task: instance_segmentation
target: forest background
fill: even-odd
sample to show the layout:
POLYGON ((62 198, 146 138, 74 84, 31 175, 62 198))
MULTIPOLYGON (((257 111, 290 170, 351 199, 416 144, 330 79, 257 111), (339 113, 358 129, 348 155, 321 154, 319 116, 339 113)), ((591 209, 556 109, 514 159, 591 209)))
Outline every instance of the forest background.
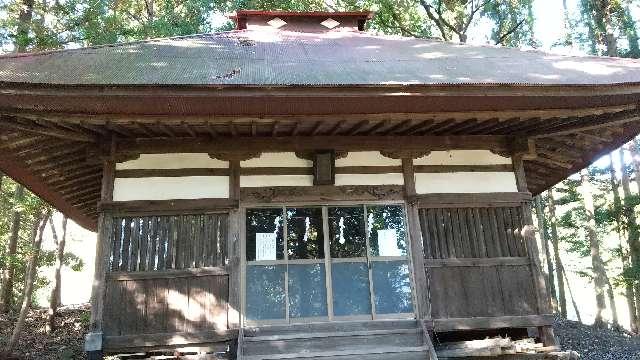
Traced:
MULTIPOLYGON (((368 26, 368 31, 382 34, 440 39, 446 41, 547 51, 556 53, 640 58, 640 0, 278 0, 0 0, 0 52, 29 52, 100 45, 153 38, 230 30, 234 24, 225 16, 239 9, 286 10, 372 10, 377 14, 368 26)), ((634 141, 599 159, 583 172, 574 175, 536 198, 535 205, 544 264, 556 311, 563 316, 600 326, 637 333, 640 325, 640 141, 634 141)), ((26 306, 49 307, 50 318, 54 318, 58 305, 83 303, 89 300, 95 249, 95 235, 66 219, 20 185, 0 173, 0 313, 18 312, 26 306)))

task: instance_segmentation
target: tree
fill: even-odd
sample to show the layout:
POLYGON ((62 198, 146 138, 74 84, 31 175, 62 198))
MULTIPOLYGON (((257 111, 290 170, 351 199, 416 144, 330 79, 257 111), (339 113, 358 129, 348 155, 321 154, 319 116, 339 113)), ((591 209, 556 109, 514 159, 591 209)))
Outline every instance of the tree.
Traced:
POLYGON ((24 325, 31 302, 31 297, 33 292, 37 271, 37 265, 40 254, 44 230, 46 226, 48 219, 51 215, 51 210, 49 209, 38 216, 33 223, 32 236, 31 235, 33 249, 29 257, 29 262, 25 285, 24 295, 20 312, 10 339, 6 348, 6 352, 10 354, 12 351, 18 339, 24 325))
MULTIPOLYGON (((616 230, 620 244, 619 251, 623 269, 623 280, 625 291, 625 297, 627 302, 627 306, 630 318, 630 328, 633 333, 638 332, 637 321, 637 312, 635 302, 635 295, 632 283, 624 280, 624 274, 629 272, 629 258, 623 229, 625 226, 623 216, 623 207, 618 188, 618 184, 612 153, 609 154, 610 165, 609 169, 610 173, 610 180, 613 197, 613 205, 612 214, 616 223, 616 230)), ((623 167, 622 171, 625 172, 624 165, 624 156, 621 150, 618 150, 621 163, 623 167)))
POLYGON ((51 291, 46 331, 49 332, 55 330, 55 320, 57 309, 60 304, 61 294, 61 270, 64 260, 64 253, 67 231, 67 217, 63 215, 62 224, 62 234, 60 238, 58 238, 52 216, 49 220, 53 238, 56 245, 56 258, 54 280, 54 284, 51 291))
POLYGON ((554 194, 552 189, 547 190, 547 196, 549 216, 549 221, 551 233, 551 240, 553 248, 554 257, 556 268, 556 275, 558 286, 558 304, 561 316, 565 319, 567 316, 567 307, 565 291, 565 285, 563 273, 564 273, 564 269, 559 250, 559 240, 557 227, 557 223, 554 194))
POLYGON ((558 305, 557 294, 555 286, 555 282, 553 261, 549 247, 549 242, 547 234, 547 227, 541 196, 539 195, 534 198, 534 203, 536 211, 538 225, 540 237, 540 242, 544 252, 547 269, 546 275, 547 279, 547 283, 551 297, 553 311, 557 313, 558 309, 558 305))
POLYGON ((3 272, 2 283, 3 284, 2 291, 0 295, 0 313, 8 313, 11 309, 13 301, 13 288, 16 263, 16 259, 20 228, 22 221, 22 210, 21 203, 24 197, 24 188, 22 185, 18 185, 15 190, 12 216, 11 227, 11 232, 8 245, 8 249, 6 253, 6 268, 3 272))
POLYGON ((495 0, 487 3, 484 10, 483 15, 489 17, 495 25, 490 36, 496 45, 503 45, 515 47, 523 45, 536 46, 538 45, 533 35, 534 18, 532 4, 533 6, 533 0, 507 1, 503 0, 495 0))
POLYGON ((596 229, 595 210, 593 199, 593 193, 588 171, 583 169, 580 173, 581 183, 580 189, 583 203, 586 213, 586 228, 591 254, 592 270, 594 274, 594 286, 597 310, 595 319, 594 326, 598 328, 605 328, 606 324, 603 317, 603 313, 606 309, 605 296, 605 287, 607 283, 607 277, 600 249, 600 243, 596 229))

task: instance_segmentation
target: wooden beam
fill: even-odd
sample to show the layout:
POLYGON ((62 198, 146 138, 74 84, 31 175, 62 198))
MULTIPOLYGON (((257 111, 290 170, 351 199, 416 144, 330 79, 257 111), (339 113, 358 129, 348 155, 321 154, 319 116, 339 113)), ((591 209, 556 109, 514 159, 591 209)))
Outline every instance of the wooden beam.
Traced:
POLYGON ((188 277, 217 276, 226 276, 230 274, 223 268, 219 267, 205 267, 201 268, 194 268, 177 270, 163 271, 150 271, 128 272, 109 272, 106 277, 108 280, 117 281, 143 280, 150 279, 168 279, 188 277))
POLYGON ((8 156, 4 155, 0 157, 0 170, 7 175, 23 185, 32 192, 82 226, 90 230, 95 231, 96 227, 96 223, 94 219, 88 217, 81 213, 78 209, 74 207, 63 197, 58 192, 54 191, 39 177, 27 169, 22 162, 18 162, 8 156))
POLYGON ((97 137, 91 136, 86 134, 63 130, 46 128, 41 126, 28 125, 17 123, 11 119, 2 118, 0 122, 0 127, 8 129, 14 129, 32 133, 40 134, 60 138, 67 140, 86 142, 97 142, 97 137))
POLYGON ((453 331, 458 330, 472 330, 489 329, 512 328, 520 328, 544 326, 553 324, 553 315, 529 315, 527 316, 510 316, 488 317, 437 319, 432 321, 426 321, 427 328, 432 329, 437 332, 453 331))
POLYGON ((507 152, 512 150, 509 136, 486 136, 479 135, 475 136, 331 136, 289 137, 257 137, 220 138, 213 141, 208 138, 143 139, 117 139, 117 154, 166 153, 186 152, 191 153, 205 153, 243 151, 280 152, 314 150, 330 148, 341 151, 415 150, 429 151, 458 149, 463 150, 479 150, 483 149, 507 152))
POLYGON ((608 121, 604 120, 596 124, 591 125, 575 126, 571 128, 548 132, 546 132, 543 134, 534 135, 533 138, 539 138, 556 137, 554 136, 573 134, 589 130, 593 130, 625 124, 630 122, 634 122, 640 120, 640 116, 631 116, 625 114, 608 121))
POLYGON ((526 192, 511 192, 509 193, 471 193, 467 194, 449 193, 440 193, 416 195, 415 197, 407 199, 410 202, 415 202, 419 208, 475 207, 496 207, 519 206, 524 202, 530 202, 532 198, 530 193, 526 192))
POLYGON ((124 201, 115 202, 111 201, 102 201, 99 205, 99 210, 125 214, 157 213, 179 213, 199 211, 208 212, 215 212, 224 211, 238 207, 238 202, 230 199, 220 199, 212 198, 210 199, 195 199, 173 200, 146 200, 124 201))
POLYGON ((124 351, 128 349, 141 349, 157 347, 170 347, 183 345, 209 343, 223 342, 235 339, 238 335, 238 330, 212 330, 204 332, 183 332, 135 335, 111 336, 104 337, 104 347, 107 351, 111 350, 124 351))

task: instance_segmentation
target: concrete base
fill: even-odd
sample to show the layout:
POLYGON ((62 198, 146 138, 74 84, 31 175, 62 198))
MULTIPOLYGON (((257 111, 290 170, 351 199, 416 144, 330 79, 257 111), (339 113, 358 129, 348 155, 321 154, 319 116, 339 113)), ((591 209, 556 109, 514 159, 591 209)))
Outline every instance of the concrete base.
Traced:
POLYGON ((96 332, 94 333, 88 333, 85 337, 85 342, 84 349, 88 354, 92 352, 102 352, 102 342, 103 334, 100 332, 96 332))
POLYGON ((89 360, 102 360, 104 359, 102 351, 89 351, 91 352, 86 352, 87 358, 89 360))

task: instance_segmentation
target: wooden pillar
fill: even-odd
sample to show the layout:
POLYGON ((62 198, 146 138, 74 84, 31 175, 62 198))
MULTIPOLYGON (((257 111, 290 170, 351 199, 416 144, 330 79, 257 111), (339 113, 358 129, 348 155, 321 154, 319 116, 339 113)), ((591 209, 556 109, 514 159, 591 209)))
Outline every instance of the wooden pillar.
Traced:
POLYGON ((408 226, 410 237, 410 246, 415 288, 416 310, 419 319, 424 320, 431 320, 431 313, 429 297, 429 286, 424 261, 423 247, 417 205, 411 200, 416 194, 415 181, 415 177, 412 158, 402 158, 402 163, 405 191, 405 196, 407 199, 407 214, 408 226))
MULTIPOLYGON (((229 232, 227 248, 228 250, 228 259, 226 267, 229 274, 228 327, 231 329, 236 329, 240 327, 241 323, 240 319, 241 303, 241 252, 240 241, 241 225, 240 211, 236 208, 229 211, 229 223, 228 228, 229 232)), ((239 201, 240 197, 240 160, 232 158, 229 162, 230 169, 229 178, 229 199, 239 201)))
MULTIPOLYGON (((103 320, 105 292, 106 286, 105 280, 108 263, 110 240, 110 230, 112 226, 112 219, 110 214, 101 211, 98 220, 98 229, 96 247, 94 278, 92 286, 91 305, 90 331, 85 340, 85 349, 89 359, 102 359, 103 320)), ((113 200, 113 194, 115 175, 115 161, 113 156, 111 156, 103 161, 101 196, 101 202, 108 202, 113 200)))
MULTIPOLYGON (((547 290, 547 286, 540 262, 539 252, 535 235, 535 229, 533 225, 533 219, 531 205, 529 202, 522 205, 522 210, 524 217, 524 228, 522 229, 523 235, 526 241, 528 256, 531 262, 531 268, 536 295, 538 311, 539 314, 552 314, 550 298, 547 290)), ((516 153, 512 158, 517 187, 519 192, 529 192, 526 181, 526 176, 523 162, 524 156, 516 153)), ((539 335, 545 346, 556 346, 557 342, 554 335, 553 328, 549 326, 538 327, 539 335)))

